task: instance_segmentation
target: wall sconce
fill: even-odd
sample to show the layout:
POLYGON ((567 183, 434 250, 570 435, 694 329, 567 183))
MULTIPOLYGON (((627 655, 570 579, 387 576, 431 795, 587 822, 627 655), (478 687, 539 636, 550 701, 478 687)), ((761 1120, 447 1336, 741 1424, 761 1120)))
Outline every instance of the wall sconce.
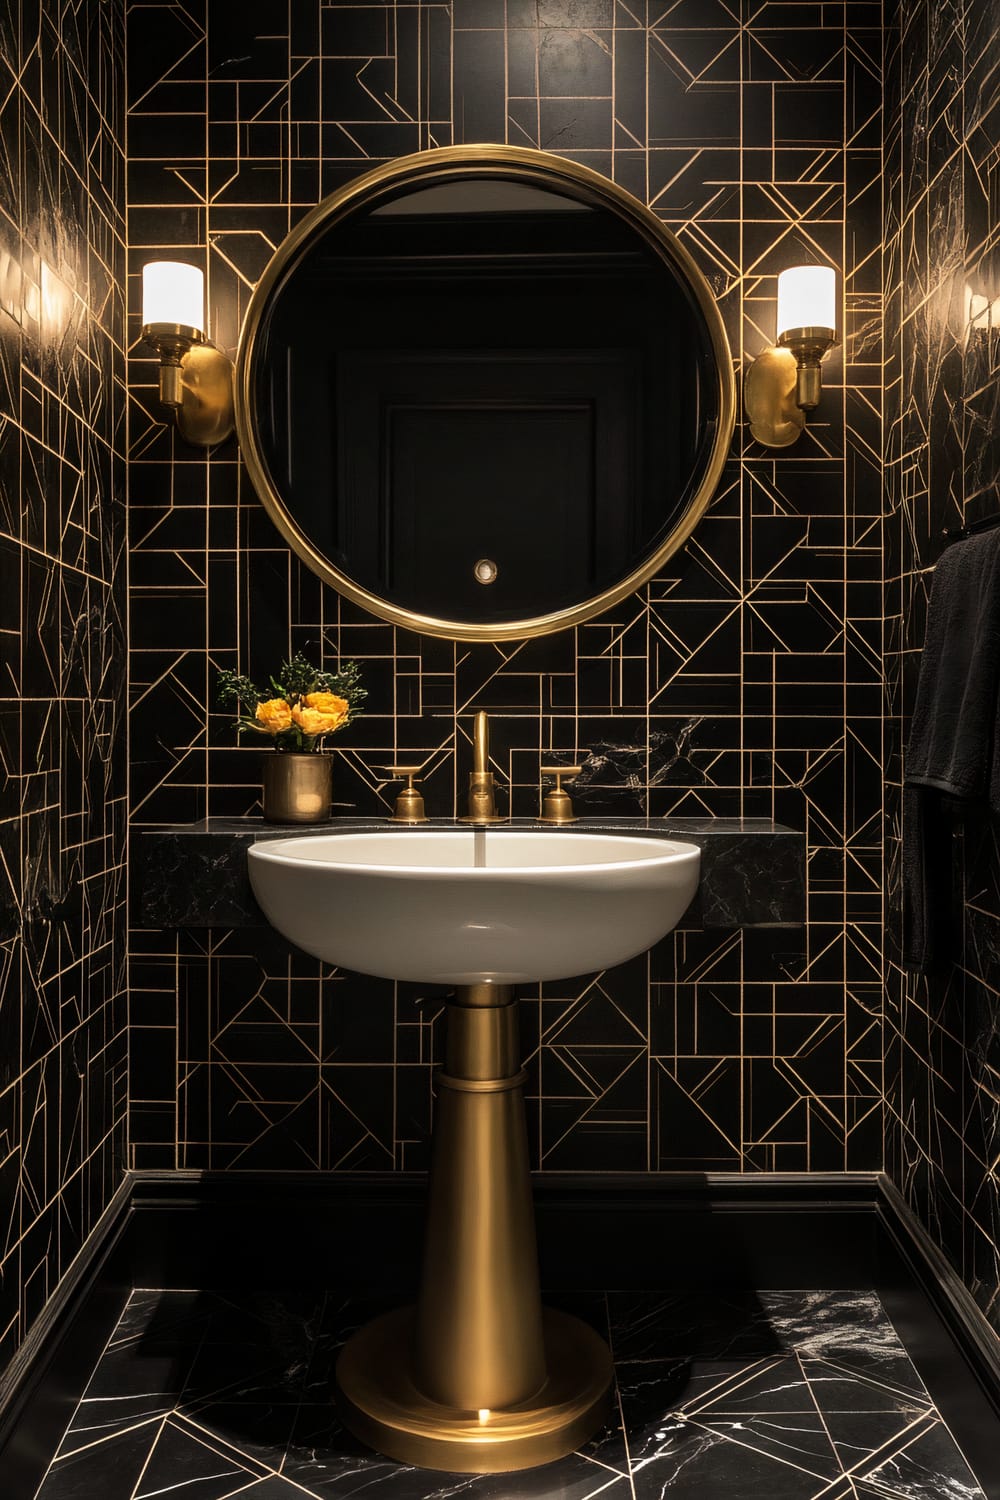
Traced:
POLYGON ((1000 332, 1000 298, 992 299, 988 296, 976 293, 968 285, 965 290, 966 302, 966 344, 973 335, 979 340, 993 340, 1000 332))
POLYGON ((781 272, 778 277, 776 346, 763 351, 748 369, 744 385, 744 399, 753 438, 769 447, 782 448, 795 443, 805 425, 805 413, 818 405, 821 393, 821 359, 836 342, 836 273, 830 266, 797 266, 781 272))
POLYGON ((219 443, 231 433, 234 424, 233 365, 229 358, 206 338, 204 328, 204 277, 200 268, 184 263, 161 261, 147 263, 143 268, 142 339, 156 350, 160 357, 159 393, 161 402, 174 411, 176 426, 183 439, 189 443, 208 446, 219 443))

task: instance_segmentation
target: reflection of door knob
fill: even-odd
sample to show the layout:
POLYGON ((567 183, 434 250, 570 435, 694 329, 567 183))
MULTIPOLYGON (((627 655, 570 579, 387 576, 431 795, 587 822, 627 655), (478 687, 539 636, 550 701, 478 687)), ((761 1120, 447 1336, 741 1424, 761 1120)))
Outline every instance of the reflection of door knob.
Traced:
POLYGON ((406 777, 407 784, 397 797, 394 811, 390 820, 404 823, 415 824, 427 821, 423 798, 414 786, 414 780, 423 767, 418 766, 392 766, 382 768, 393 777, 406 777))
POLYGON ((573 812, 571 800, 567 792, 561 786, 562 776, 577 776, 584 767, 577 766, 564 766, 540 767, 541 776, 553 775, 556 779, 556 787, 548 792, 544 799, 540 816, 540 821, 560 824, 578 820, 573 812))

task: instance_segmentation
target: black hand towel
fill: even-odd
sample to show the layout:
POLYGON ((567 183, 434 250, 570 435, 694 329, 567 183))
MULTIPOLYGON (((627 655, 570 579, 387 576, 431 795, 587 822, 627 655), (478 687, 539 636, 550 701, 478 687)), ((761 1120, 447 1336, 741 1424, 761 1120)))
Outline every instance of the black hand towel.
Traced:
POLYGON ((904 965, 918 972, 929 972, 946 956, 951 887, 950 837, 942 800, 945 796, 1000 809, 1000 737, 997 730, 1000 707, 1000 529, 977 534, 947 549, 935 569, 911 728, 904 765, 904 840, 903 845, 904 965))

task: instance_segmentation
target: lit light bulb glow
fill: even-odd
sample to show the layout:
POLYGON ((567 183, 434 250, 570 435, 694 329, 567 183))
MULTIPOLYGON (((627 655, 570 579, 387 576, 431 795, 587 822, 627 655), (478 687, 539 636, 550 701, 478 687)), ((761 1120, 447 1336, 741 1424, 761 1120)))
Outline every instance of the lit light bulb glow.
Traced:
POLYGON ((204 334, 204 274, 199 268, 185 263, 160 261, 147 263, 143 268, 142 325, 166 324, 196 329, 204 334))
POLYGON ((836 274, 833 268, 822 266, 797 266, 782 271, 778 277, 777 302, 777 336, 779 340, 790 331, 805 328, 836 329, 836 274))

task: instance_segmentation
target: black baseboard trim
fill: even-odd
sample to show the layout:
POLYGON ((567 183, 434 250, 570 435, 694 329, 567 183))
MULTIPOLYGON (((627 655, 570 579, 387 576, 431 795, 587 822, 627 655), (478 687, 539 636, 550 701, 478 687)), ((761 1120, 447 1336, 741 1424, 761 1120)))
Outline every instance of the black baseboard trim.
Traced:
MULTIPOLYGON (((776 1174, 755 1178, 726 1174, 535 1175, 533 1185, 543 1286, 554 1288, 693 1286, 783 1287, 793 1284, 870 1286, 876 1267, 875 1174, 776 1174)), ((152 1286, 239 1286, 277 1289, 289 1285, 289 1245, 295 1245, 295 1283, 323 1286, 340 1283, 363 1290, 412 1290, 420 1265, 425 1194, 424 1174, 318 1177, 306 1174, 164 1173, 145 1173, 134 1181, 130 1246, 137 1283, 152 1286), (234 1266, 231 1245, 241 1247, 234 1266)))
MULTIPOLYGON (((972 1298, 887 1178, 876 1173, 814 1174, 537 1175, 534 1184, 542 1279, 548 1288, 852 1288, 878 1291, 931 1392, 990 1500, 1000 1500, 1000 1343, 972 1298)), ((0 1384, 0 1472, 4 1500, 30 1500, 130 1290, 135 1286, 286 1288, 291 1285, 410 1291, 419 1267, 425 1187, 423 1174, 384 1176, 149 1172, 129 1174, 0 1384)))

